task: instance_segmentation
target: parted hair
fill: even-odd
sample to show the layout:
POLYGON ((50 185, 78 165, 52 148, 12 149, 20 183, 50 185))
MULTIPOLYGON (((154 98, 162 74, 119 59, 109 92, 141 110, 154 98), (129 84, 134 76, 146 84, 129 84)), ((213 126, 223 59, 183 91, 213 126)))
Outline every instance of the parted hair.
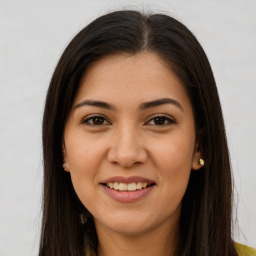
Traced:
POLYGON ((81 77, 92 63, 107 55, 122 53, 136 54, 145 51, 150 51, 161 57, 178 76, 186 90, 192 104, 196 127, 196 135, 204 159, 206 163, 200 170, 191 172, 189 183, 183 199, 180 220, 180 235, 176 253, 177 256, 237 256, 232 238, 232 179, 229 155, 222 112, 216 85, 212 70, 206 55, 200 44, 193 34, 181 22, 165 14, 147 14, 132 10, 110 12, 96 19, 78 33, 66 47, 54 71, 47 93, 42 128, 44 177, 42 206, 43 210, 39 256, 78 256, 85 255, 85 250, 90 248, 91 252, 96 252, 97 246, 97 236, 92 216, 79 200, 73 188, 69 173, 62 170, 63 159, 62 147, 65 124, 78 89, 81 77))

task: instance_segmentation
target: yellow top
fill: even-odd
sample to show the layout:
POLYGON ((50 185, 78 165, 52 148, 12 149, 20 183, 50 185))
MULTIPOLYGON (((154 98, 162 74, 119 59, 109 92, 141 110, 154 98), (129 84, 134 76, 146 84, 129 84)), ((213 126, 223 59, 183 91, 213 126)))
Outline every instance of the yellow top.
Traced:
POLYGON ((236 243, 236 249, 238 253, 239 256, 256 256, 256 249, 252 248, 242 244, 236 243))
MULTIPOLYGON (((256 249, 247 246, 239 243, 236 243, 236 249, 239 256, 256 256, 256 249)), ((90 256, 91 255, 89 250, 86 251, 86 256, 90 256)))

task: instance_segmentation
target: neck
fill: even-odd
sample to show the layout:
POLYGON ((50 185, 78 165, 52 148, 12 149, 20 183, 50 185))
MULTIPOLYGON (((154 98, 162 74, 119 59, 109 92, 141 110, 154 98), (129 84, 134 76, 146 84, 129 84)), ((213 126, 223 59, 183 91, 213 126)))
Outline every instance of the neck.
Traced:
POLYGON ((170 229, 168 229, 164 226, 157 227, 156 229, 139 234, 133 234, 131 235, 116 233, 110 230, 101 230, 101 232, 97 232, 98 234, 98 249, 97 256, 125 256, 129 255, 138 256, 156 256, 154 255, 163 256, 171 256, 175 255, 175 251, 177 246, 178 238, 178 226, 177 224, 170 229))

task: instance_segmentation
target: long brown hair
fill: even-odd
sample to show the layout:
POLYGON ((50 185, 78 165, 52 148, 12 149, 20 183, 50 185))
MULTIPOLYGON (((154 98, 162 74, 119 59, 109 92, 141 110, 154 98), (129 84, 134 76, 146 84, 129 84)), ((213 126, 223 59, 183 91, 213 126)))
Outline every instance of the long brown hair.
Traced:
POLYGON ((209 62, 200 44, 190 31, 181 23, 174 18, 161 14, 146 15, 136 11, 116 11, 100 17, 94 21, 77 34, 65 50, 58 63, 51 80, 47 95, 43 121, 43 148, 44 170, 43 212, 40 250, 39 255, 66 256, 64 255, 80 256, 84 254, 85 248, 89 247, 95 251, 97 247, 97 236, 94 225, 93 218, 79 200, 74 191, 69 173, 63 171, 62 164, 62 144, 64 127, 68 116, 82 76, 90 64, 106 55, 122 52, 134 54, 145 50, 153 52, 162 57, 183 82, 192 103, 196 125, 196 133, 206 165, 197 172, 191 172, 190 180, 183 200, 180 221, 180 239, 177 251, 177 256, 202 256, 237 255, 232 240, 232 184, 230 163, 224 124, 221 107, 215 82, 209 62))

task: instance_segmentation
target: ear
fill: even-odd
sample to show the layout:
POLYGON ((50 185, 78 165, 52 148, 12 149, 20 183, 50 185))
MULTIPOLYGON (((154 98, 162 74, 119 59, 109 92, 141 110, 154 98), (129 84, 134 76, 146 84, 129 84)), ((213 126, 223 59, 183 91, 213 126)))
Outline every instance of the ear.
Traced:
POLYGON ((63 163, 63 167, 64 171, 69 172, 70 172, 69 164, 68 162, 66 150, 65 146, 63 143, 62 149, 63 163))
POLYGON ((192 170, 198 170, 202 167, 204 166, 198 161, 201 159, 202 159, 202 155, 201 150, 199 144, 199 142, 197 142, 194 149, 193 157, 191 167, 192 170))

